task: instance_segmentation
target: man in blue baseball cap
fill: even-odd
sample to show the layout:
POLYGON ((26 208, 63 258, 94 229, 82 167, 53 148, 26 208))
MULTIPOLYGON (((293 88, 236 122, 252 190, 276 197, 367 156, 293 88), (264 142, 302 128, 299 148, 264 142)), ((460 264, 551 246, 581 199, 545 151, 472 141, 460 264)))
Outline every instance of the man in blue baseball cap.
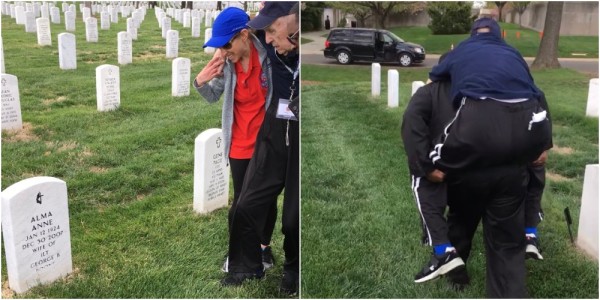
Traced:
POLYGON ((227 8, 221 12, 214 22, 213 26, 211 39, 206 42, 203 46, 203 48, 210 47, 217 48, 221 48, 231 41, 234 36, 247 27, 248 20, 250 19, 248 15, 243 12, 243 10, 232 7, 231 8, 227 8))

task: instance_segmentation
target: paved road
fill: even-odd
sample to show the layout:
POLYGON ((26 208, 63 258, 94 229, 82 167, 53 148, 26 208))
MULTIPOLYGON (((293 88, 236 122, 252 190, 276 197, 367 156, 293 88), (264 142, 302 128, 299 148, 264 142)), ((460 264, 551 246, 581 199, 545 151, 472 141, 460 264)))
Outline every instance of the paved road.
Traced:
MULTIPOLYGON (((301 45, 301 60, 302 64, 333 65, 339 65, 335 59, 324 58, 322 49, 324 48, 325 37, 321 37, 328 32, 325 31, 318 32, 302 33, 302 37, 314 40, 312 42, 301 45)), ((597 78, 599 73, 599 59, 571 58, 562 58, 558 60, 563 68, 570 68, 590 75, 597 78)), ((433 54, 428 54, 424 62, 420 64, 409 67, 412 68, 425 68, 430 69, 436 64, 439 58, 439 55, 433 54)), ((352 64, 354 65, 370 67, 371 63, 365 62, 356 62, 352 64)), ((399 64, 387 63, 381 65, 385 67, 394 67, 401 68, 399 64)), ((524 58, 530 64, 533 62, 534 58, 524 58)))

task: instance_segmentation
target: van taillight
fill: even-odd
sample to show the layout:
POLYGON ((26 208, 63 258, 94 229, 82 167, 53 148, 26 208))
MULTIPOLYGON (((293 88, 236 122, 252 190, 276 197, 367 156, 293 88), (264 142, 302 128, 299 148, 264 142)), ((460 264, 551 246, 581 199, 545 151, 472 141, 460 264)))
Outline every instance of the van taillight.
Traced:
POLYGON ((325 43, 325 48, 329 48, 330 44, 328 40, 326 40, 325 43))

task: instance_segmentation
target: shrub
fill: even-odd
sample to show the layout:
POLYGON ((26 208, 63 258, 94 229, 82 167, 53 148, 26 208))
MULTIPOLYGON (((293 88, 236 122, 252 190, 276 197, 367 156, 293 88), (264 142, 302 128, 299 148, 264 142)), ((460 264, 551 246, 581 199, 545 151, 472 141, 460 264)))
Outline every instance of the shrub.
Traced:
POLYGON ((427 6, 427 11, 431 19, 430 23, 428 26, 434 35, 437 34, 464 34, 469 32, 472 24, 475 19, 475 16, 471 16, 471 2, 430 2, 427 6))

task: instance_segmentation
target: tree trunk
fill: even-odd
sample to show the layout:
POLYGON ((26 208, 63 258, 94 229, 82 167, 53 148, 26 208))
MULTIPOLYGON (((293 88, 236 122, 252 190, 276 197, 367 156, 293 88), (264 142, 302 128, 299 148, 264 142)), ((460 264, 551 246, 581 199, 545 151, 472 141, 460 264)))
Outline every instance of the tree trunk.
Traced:
POLYGON ((555 68, 560 68, 561 66, 558 60, 558 44, 560 35, 560 31, 563 8, 564 2, 560 1, 560 2, 549 1, 548 4, 543 34, 538 51, 537 55, 531 67, 532 69, 555 68))
POLYGON ((502 16, 502 10, 504 6, 507 2, 508 1, 496 1, 493 3, 495 3, 498 9, 498 22, 502 22, 503 21, 502 16))

